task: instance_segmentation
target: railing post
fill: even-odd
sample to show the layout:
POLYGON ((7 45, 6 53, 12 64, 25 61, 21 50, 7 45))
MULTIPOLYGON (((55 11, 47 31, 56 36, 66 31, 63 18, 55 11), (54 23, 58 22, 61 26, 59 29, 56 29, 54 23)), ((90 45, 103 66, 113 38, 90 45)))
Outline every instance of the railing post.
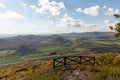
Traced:
POLYGON ((95 57, 93 57, 93 65, 95 65, 95 61, 96 63, 95 58, 95 57))
POLYGON ((67 64, 66 61, 66 57, 64 57, 64 67, 65 69, 67 64))
POLYGON ((53 69, 55 69, 55 59, 53 59, 53 69))
POLYGON ((82 63, 82 57, 80 55, 79 59, 80 57, 80 66, 82 63))

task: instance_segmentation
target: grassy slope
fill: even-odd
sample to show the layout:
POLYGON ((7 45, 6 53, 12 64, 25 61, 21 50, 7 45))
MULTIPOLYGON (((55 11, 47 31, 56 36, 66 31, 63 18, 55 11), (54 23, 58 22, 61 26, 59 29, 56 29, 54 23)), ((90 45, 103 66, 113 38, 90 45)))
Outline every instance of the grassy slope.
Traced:
MULTIPOLYGON (((17 64, 4 66, 0 68, 0 79, 3 80, 12 80, 18 78, 16 79, 23 78, 25 79, 23 80, 63 80, 65 72, 63 71, 53 71, 52 69, 52 65, 50 61, 45 61, 36 60, 32 61, 25 61, 27 62, 17 64)), ((99 54, 95 55, 97 60, 100 65, 92 66, 81 66, 78 68, 82 69, 85 69, 93 73, 93 75, 91 79, 89 80, 120 80, 120 54, 112 53, 105 53, 103 54, 99 54)))
POLYGON ((12 65, 8 65, 0 68, 0 79, 5 80, 14 80, 14 79, 23 77, 32 73, 34 73, 41 72, 47 69, 47 67, 48 69, 51 64, 51 62, 49 61, 41 61, 37 60, 35 61, 29 61, 22 63, 12 65))
MULTIPOLYGON (((102 54, 96 55, 96 57, 98 61, 99 64, 100 62, 100 65, 92 66, 81 66, 78 68, 83 69, 84 69, 89 71, 93 73, 92 78, 88 80, 120 80, 120 61, 119 63, 120 59, 119 60, 120 55, 118 53, 117 55, 114 53, 104 53, 106 54, 102 54)), ((48 69, 42 72, 37 72, 39 73, 32 74, 24 78, 26 79, 23 80, 64 80, 62 79, 67 76, 64 76, 65 73, 61 71, 53 72, 51 68, 48 69)), ((80 80, 82 79, 77 79, 80 80)))

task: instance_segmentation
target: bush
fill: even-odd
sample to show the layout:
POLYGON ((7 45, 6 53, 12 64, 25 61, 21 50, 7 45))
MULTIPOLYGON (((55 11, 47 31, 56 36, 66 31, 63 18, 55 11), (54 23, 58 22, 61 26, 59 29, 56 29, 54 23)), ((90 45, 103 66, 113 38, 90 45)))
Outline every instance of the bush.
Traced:
POLYGON ((113 64, 114 60, 116 56, 116 53, 108 52, 110 53, 98 54, 96 57, 96 61, 97 59, 98 63, 104 65, 113 64))

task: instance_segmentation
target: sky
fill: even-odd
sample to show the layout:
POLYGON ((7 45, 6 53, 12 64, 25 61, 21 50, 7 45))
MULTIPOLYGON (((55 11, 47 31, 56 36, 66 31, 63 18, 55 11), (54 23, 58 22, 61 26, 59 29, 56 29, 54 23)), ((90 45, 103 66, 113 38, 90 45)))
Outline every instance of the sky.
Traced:
POLYGON ((69 33, 74 32, 78 33, 85 32, 92 32, 96 31, 103 32, 110 31, 109 27, 107 26, 112 25, 114 25, 117 20, 113 17, 113 14, 119 14, 120 12, 120 0, 0 0, 0 34, 52 34, 69 33))

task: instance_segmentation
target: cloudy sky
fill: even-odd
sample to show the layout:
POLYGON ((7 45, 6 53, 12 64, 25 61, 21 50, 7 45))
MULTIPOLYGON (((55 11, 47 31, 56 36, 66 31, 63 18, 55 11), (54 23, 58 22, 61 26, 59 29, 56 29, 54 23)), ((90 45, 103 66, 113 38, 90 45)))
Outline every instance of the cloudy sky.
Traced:
POLYGON ((103 31, 110 31, 108 27, 109 25, 113 25, 116 21, 113 16, 114 13, 120 13, 120 0, 0 0, 0 34, 57 34, 61 33, 80 32, 84 32, 103 31))

